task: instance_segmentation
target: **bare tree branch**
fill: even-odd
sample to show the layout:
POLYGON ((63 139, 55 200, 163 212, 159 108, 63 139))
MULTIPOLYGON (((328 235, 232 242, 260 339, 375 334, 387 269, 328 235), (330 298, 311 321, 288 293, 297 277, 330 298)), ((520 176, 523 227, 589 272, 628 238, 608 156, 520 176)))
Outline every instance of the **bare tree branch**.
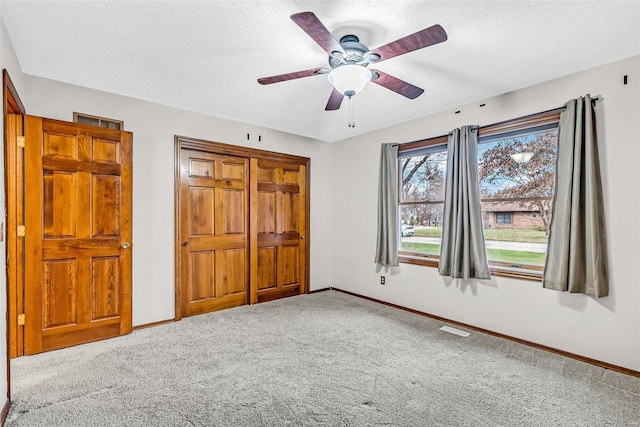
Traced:
POLYGON ((411 158, 407 158, 403 165, 402 173, 403 179, 403 186, 410 182, 413 177, 423 164, 427 161, 428 155, 426 155, 416 163, 414 163, 414 165, 412 169, 406 177, 404 173, 409 162, 411 158))

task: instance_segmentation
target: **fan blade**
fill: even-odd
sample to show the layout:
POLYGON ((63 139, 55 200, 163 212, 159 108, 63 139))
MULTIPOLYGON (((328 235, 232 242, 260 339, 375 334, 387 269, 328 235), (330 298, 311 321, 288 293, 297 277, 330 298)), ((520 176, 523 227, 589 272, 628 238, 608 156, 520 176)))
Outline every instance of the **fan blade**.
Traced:
POLYGON ((446 41, 447 35, 444 29, 439 25, 435 25, 377 48, 368 52, 368 54, 375 54, 381 58, 376 62, 385 60, 410 52, 446 41))
POLYGON ((258 79, 258 83, 265 85, 290 80, 322 74, 323 70, 321 67, 312 69, 284 74, 273 76, 261 78, 258 79))
POLYGON ((335 39, 313 12, 303 12, 291 15, 291 19, 299 26, 326 52, 330 55, 335 52, 345 53, 339 42, 335 39))
POLYGON ((338 91, 334 88, 330 96, 327 104, 325 108, 326 111, 337 110, 339 109, 343 100, 344 96, 343 94, 338 91))
POLYGON ((390 75, 377 70, 370 70, 379 77, 375 78, 372 78, 371 82, 375 83, 410 99, 414 99, 421 95, 425 90, 390 75))

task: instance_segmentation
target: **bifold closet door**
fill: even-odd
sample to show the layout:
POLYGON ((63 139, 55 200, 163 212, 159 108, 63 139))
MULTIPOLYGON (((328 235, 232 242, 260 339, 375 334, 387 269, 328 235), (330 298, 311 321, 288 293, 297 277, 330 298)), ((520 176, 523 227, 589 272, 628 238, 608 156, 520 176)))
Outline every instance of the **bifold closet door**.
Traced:
POLYGON ((306 169, 304 165, 282 161, 272 161, 257 159, 251 159, 252 189, 252 243, 252 302, 260 302, 305 293, 306 257, 306 242, 304 232, 307 220, 306 205, 306 169))
POLYGON ((186 149, 180 149, 180 180, 178 216, 179 232, 178 230, 180 269, 178 294, 180 317, 189 316, 241 305, 248 304, 249 265, 248 210, 249 160, 245 158, 186 149))

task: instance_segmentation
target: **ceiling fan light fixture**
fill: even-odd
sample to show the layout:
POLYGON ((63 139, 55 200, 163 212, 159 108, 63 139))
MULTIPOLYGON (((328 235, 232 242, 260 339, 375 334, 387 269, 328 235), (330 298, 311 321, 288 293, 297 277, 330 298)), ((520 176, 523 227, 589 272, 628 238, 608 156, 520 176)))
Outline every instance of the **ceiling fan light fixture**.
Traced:
POLYGON ((333 85, 336 90, 346 96, 350 97, 362 91, 366 85, 372 78, 372 72, 367 68, 361 65, 351 64, 345 64, 334 69, 329 73, 328 78, 329 82, 333 85))

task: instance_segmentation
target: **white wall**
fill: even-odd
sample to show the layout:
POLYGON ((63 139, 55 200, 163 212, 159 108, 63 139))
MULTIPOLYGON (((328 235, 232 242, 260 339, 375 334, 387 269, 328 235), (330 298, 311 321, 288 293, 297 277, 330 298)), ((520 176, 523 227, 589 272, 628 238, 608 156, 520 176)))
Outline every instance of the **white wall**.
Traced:
POLYGON ((459 115, 449 111, 334 144, 333 151, 333 286, 378 299, 632 369, 640 371, 640 205, 640 125, 640 57, 636 57, 461 107, 459 115), (387 274, 386 286, 380 285, 373 261, 376 242, 376 207, 379 152, 381 143, 410 141, 446 134, 453 128, 469 124, 484 125, 562 106, 567 100, 586 94, 602 97, 597 106, 600 111, 600 149, 606 208, 607 240, 609 250, 610 296, 600 299, 542 289, 540 282, 497 277, 489 281, 453 281, 440 278, 436 268, 402 264, 398 274, 387 274), (623 75, 629 75, 629 85, 623 85, 623 75))
POLYGON ((185 136, 309 157, 311 161, 311 261, 310 290, 329 286, 331 278, 331 205, 330 182, 327 178, 331 171, 331 144, 231 121, 185 111, 157 104, 32 76, 25 74, 26 102, 27 114, 70 121, 74 111, 125 121, 125 129, 133 133, 133 326, 174 318, 174 175, 174 135, 185 136), (247 141, 247 133, 251 133, 251 140, 247 141), (262 135, 262 141, 258 143, 258 135, 262 135))
MULTIPOLYGON (((4 24, 0 19, 0 68, 7 69, 14 86, 22 99, 24 92, 23 75, 12 45, 5 28, 4 24)), ((7 304, 6 297, 6 231, 1 234, 2 240, 0 244, 0 271, 4 272, 0 276, 0 322, 0 337, 5 337, 7 329, 6 318, 7 304)), ((6 207, 4 202, 5 198, 5 179, 0 179, 0 194, 2 198, 2 203, 0 203, 0 222, 2 225, 2 230, 6 230, 6 207)), ((0 361, 0 396, 6 396, 8 391, 6 363, 0 361)), ((5 172, 4 165, 4 148, 0 152, 0 178, 4 176, 5 172)), ((0 339, 0 354, 7 354, 6 339, 0 339)), ((0 113, 0 129, 4 129, 4 117, 0 113)), ((0 408, 5 403, 0 400, 0 408)))

